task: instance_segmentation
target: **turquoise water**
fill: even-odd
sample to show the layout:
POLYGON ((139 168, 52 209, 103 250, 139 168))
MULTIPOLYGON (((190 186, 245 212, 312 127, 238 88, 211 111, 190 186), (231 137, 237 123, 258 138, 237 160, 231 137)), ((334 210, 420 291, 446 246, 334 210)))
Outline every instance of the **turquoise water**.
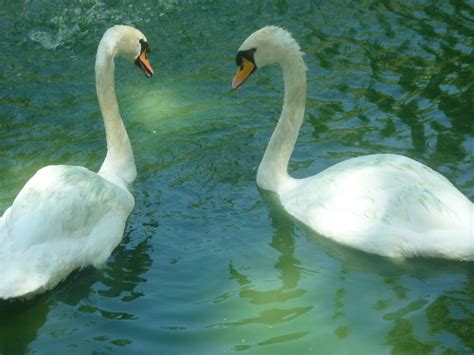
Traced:
POLYGON ((261 69, 236 93, 229 88, 235 71, 234 55, 243 40, 253 31, 267 24, 285 26, 302 45, 308 67, 308 97, 306 118, 290 164, 291 173, 298 178, 314 174, 339 161, 362 154, 396 152, 419 160, 447 176, 464 194, 474 201, 474 1, 465 1, 229 1, 55 1, 3 1, 0 10, 0 48, 2 55, 0 109, 0 214, 9 206, 20 189, 38 168, 50 164, 82 165, 97 171, 105 155, 105 138, 95 92, 93 68, 97 44, 105 29, 116 23, 133 24, 145 33, 152 48, 151 60, 157 76, 148 81, 134 65, 121 60, 117 64, 117 87, 121 110, 133 145, 139 174, 133 189, 137 204, 129 219, 124 238, 102 270, 90 268, 76 272, 56 288, 28 302, 0 303, 0 354, 106 353, 217 354, 240 352, 248 354, 381 353, 472 353, 474 349, 474 264, 427 259, 393 260, 355 251, 322 238, 289 218, 273 195, 256 188, 255 172, 279 114, 282 98, 282 78, 278 67, 261 69))

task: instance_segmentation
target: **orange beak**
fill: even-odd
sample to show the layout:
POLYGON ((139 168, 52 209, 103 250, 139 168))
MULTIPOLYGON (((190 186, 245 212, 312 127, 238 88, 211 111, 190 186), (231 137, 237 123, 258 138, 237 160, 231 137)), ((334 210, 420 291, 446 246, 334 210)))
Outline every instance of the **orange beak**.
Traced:
POLYGON ((142 52, 136 60, 136 64, 142 69, 147 77, 151 77, 154 75, 154 71, 148 59, 148 52, 147 50, 143 50, 142 52))
POLYGON ((254 63, 249 60, 245 59, 247 58, 242 58, 242 63, 238 69, 233 79, 232 84, 232 89, 237 89, 256 69, 256 67, 254 63))

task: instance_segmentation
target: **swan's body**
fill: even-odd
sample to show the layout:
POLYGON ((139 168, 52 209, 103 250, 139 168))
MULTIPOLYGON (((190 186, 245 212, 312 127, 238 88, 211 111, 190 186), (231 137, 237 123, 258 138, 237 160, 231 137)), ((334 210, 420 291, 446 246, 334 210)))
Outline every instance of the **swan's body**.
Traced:
POLYGON ((104 263, 121 240, 127 218, 134 206, 134 198, 126 187, 136 178, 136 170, 131 146, 118 109, 114 86, 114 56, 119 55, 140 61, 139 65, 150 75, 154 74, 146 58, 146 38, 137 30, 127 26, 114 26, 105 33, 99 45, 96 62, 96 76, 97 92, 106 130, 108 153, 99 173, 92 172, 85 168, 77 166, 48 166, 41 169, 29 180, 0 219, 0 299, 29 296, 48 290, 65 278, 75 269, 91 265, 98 266, 104 263))
POLYGON ((283 70, 285 95, 282 113, 257 172, 257 184, 262 188, 277 193, 283 206, 287 212, 320 234, 343 244, 376 254, 393 257, 428 256, 467 260, 474 260, 474 204, 444 177, 430 168, 407 157, 391 154, 379 154, 358 157, 341 162, 313 176, 296 180, 287 174, 288 163, 303 120, 306 94, 306 69, 299 46, 287 31, 277 27, 266 27, 251 35, 242 45, 236 59, 239 68, 233 82, 233 87, 237 88, 251 75, 256 68, 277 62, 283 70))

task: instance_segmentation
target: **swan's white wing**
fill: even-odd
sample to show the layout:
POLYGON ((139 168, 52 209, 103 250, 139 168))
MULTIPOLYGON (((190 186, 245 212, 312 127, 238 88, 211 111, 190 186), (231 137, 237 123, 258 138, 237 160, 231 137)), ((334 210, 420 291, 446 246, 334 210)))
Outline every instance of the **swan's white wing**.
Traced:
POLYGON ((257 183, 261 188, 276 192, 279 196, 282 204, 288 212, 320 234, 356 248, 382 255, 393 256, 426 255, 460 259, 474 259, 474 208, 472 203, 444 177, 429 168, 406 157, 394 155, 374 155, 351 159, 335 165, 312 177, 304 179, 292 179, 288 174, 288 165, 304 116, 306 93, 306 67, 300 47, 288 32, 278 27, 267 26, 250 35, 242 44, 236 58, 239 68, 233 83, 237 87, 257 68, 274 63, 279 63, 283 72, 285 94, 280 118, 271 137, 257 172, 257 183))
POLYGON ((367 251, 390 256, 401 256, 422 254, 453 257, 456 252, 460 258, 474 258, 474 244, 469 251, 469 240, 474 241, 474 235, 472 223, 474 215, 473 204, 443 176, 429 168, 407 157, 387 154, 358 157, 337 164, 310 178, 297 180, 297 186, 281 194, 282 203, 289 213, 319 233, 345 244, 367 251))
POLYGON ((40 170, 31 178, 18 195, 13 204, 4 214, 0 223, 0 298, 15 297, 51 287, 64 278, 74 269, 92 264, 97 265, 103 263, 121 240, 126 220, 134 204, 133 196, 125 189, 113 184, 85 168, 70 166, 49 166, 40 170))

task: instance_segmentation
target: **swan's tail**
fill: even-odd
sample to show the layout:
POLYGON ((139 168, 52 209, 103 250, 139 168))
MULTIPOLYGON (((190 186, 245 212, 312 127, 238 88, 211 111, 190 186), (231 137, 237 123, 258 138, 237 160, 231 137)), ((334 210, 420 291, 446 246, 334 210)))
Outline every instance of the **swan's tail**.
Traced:
POLYGON ((35 271, 35 266, 32 262, 31 258, 19 256, 18 253, 13 253, 5 231, 2 219, 0 219, 0 300, 32 296, 43 289, 47 281, 43 275, 35 271))
POLYGON ((46 281, 40 278, 36 277, 24 277, 28 275, 8 267, 4 262, 0 262, 0 300, 5 300, 14 298, 27 297, 31 296, 41 291, 46 281))

